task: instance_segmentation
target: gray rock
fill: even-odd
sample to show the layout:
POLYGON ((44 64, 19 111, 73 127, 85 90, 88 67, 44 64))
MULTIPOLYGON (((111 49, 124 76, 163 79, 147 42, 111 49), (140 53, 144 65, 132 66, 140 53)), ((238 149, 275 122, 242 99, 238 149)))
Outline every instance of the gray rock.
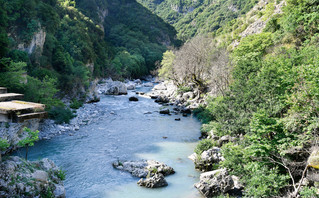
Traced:
POLYGON ((138 101, 139 99, 137 97, 131 96, 129 99, 129 101, 138 101))
POLYGON ((200 176, 200 182, 199 182, 194 185, 200 192, 204 197, 208 198, 217 196, 221 194, 225 194, 233 189, 234 189, 234 182, 232 178, 228 173, 226 169, 218 169, 218 170, 202 173, 200 176))
POLYGON ((225 160, 224 159, 221 154, 220 149, 221 148, 215 147, 213 148, 203 152, 200 157, 196 157, 195 162, 195 168, 201 170, 201 171, 205 171, 212 170, 213 167, 221 161, 225 160))
POLYGON ((149 82, 148 83, 144 83, 143 86, 146 87, 153 87, 155 85, 153 83, 149 82))
POLYGON ((136 88, 135 84, 131 84, 127 85, 127 90, 135 90, 136 88))
POLYGON ((168 103, 169 102, 169 98, 167 96, 163 96, 162 95, 158 96, 155 100, 155 102, 160 103, 168 103))
POLYGON ((184 93, 182 97, 183 97, 184 101, 185 100, 193 99, 195 95, 193 92, 187 92, 185 93, 184 93))
POLYGON ((37 170, 32 174, 32 178, 36 179, 34 180, 40 181, 44 183, 47 183, 48 181, 48 179, 49 177, 47 172, 39 170, 37 170))
POLYGON ((152 89, 157 90, 167 90, 167 88, 164 84, 160 83, 162 84, 159 84, 153 87, 155 88, 152 89))
POLYGON ((65 187, 62 185, 60 185, 56 184, 55 187, 55 189, 53 193, 54 193, 55 197, 56 198, 65 198, 65 192, 66 194, 65 187))
POLYGON ((132 174, 133 176, 141 178, 146 178, 149 174, 149 176, 153 176, 154 174, 159 173, 163 174, 165 176, 175 173, 174 169, 170 167, 163 163, 153 160, 142 160, 138 161, 118 161, 113 163, 113 167, 120 170, 126 171, 132 174))
POLYGON ((162 114, 169 114, 170 112, 170 110, 168 109, 162 109, 162 111, 161 109, 159 113, 162 114))
MULTIPOLYGON (((6 160, 0 163, 0 197, 25 197, 24 195, 28 195, 27 197, 40 197, 42 192, 47 192, 49 188, 55 191, 57 184, 59 187, 59 189, 63 189, 63 181, 57 177, 59 171, 59 167, 55 166, 53 162, 47 159, 44 159, 40 161, 30 162, 25 160, 18 157, 8 157, 6 160)), ((65 190, 60 190, 52 192, 55 197, 65 197, 65 190)))
POLYGON ((121 82, 117 81, 110 81, 100 86, 98 90, 101 93, 107 95, 126 95, 127 93, 127 88, 125 84, 121 82))
POLYGON ((148 188, 155 188, 164 187, 168 185, 167 181, 165 179, 163 174, 159 173, 160 174, 155 174, 154 176, 144 179, 143 178, 138 181, 137 183, 140 187, 141 186, 148 188))
POLYGON ((136 79, 135 81, 134 79, 134 83, 138 84, 142 84, 142 81, 140 79, 136 79))

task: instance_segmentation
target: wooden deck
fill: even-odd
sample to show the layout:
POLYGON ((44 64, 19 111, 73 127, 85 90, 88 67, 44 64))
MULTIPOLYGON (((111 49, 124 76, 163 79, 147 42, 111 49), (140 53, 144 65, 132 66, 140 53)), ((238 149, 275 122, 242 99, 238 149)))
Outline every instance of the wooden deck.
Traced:
POLYGON ((37 103, 22 101, 19 99, 23 99, 24 95, 22 94, 10 93, 6 93, 7 89, 3 87, 0 87, 0 122, 22 122, 29 119, 33 119, 37 118, 41 119, 47 117, 47 112, 45 112, 45 105, 37 103))
POLYGON ((0 95, 0 102, 15 100, 19 100, 23 99, 24 95, 23 94, 9 93, 3 93, 1 94, 0 95))

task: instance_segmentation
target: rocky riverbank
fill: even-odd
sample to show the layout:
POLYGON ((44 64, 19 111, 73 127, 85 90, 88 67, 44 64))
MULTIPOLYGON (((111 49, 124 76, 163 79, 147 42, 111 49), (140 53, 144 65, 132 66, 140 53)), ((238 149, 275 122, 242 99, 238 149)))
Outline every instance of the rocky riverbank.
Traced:
POLYGON ((47 159, 43 159, 39 161, 31 162, 20 158, 15 156, 8 157, 2 162, 0 162, 0 197, 18 197, 22 198, 27 197, 46 197, 65 198, 65 189, 63 184, 64 176, 65 178, 64 172, 59 169, 51 160, 47 159))

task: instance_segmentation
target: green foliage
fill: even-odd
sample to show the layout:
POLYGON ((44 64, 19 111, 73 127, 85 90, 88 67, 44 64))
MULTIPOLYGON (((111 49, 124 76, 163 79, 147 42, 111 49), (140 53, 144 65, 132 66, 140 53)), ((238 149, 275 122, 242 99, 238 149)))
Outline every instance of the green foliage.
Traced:
POLYGON ((57 172, 57 177, 62 180, 65 180, 66 178, 66 172, 61 169, 57 172))
POLYGON ((215 146, 215 142, 214 144, 213 140, 208 139, 205 139, 201 140, 198 144, 195 149, 195 153, 198 155, 201 155, 203 152, 212 148, 215 146))
POLYGON ((319 196, 317 193, 317 191, 318 189, 314 187, 303 187, 300 192, 301 197, 304 198, 318 198, 319 196))
POLYGON ((83 101, 78 100, 76 99, 72 99, 70 106, 70 108, 74 109, 78 109, 83 106, 83 101))
POLYGON ((169 50, 170 51, 166 51, 163 55, 163 58, 161 62, 161 66, 158 71, 158 76, 164 79, 169 79, 173 78, 170 76, 172 75, 171 72, 173 68, 173 64, 175 57, 173 51, 169 50))
POLYGON ((181 86, 179 87, 178 88, 177 93, 179 93, 179 94, 181 93, 185 93, 193 90, 191 89, 193 88, 185 86, 181 86))
POLYGON ((3 58, 1 59, 0 60, 0 82, 1 86, 7 87, 8 89, 12 91, 23 92, 24 88, 24 84, 23 83, 24 79, 23 74, 27 71, 25 70, 26 64, 23 62, 14 62, 9 58, 3 58))
POLYGON ((34 143, 39 140, 39 132, 38 130, 34 131, 30 131, 32 130, 26 127, 22 130, 24 130, 25 133, 26 131, 26 136, 23 140, 22 138, 18 143, 18 146, 22 147, 26 147, 26 151, 25 158, 27 161, 28 157, 28 147, 30 146, 34 146, 34 143))
POLYGON ((34 146, 34 143, 39 140, 38 133, 39 135, 39 131, 38 130, 34 131, 30 131, 32 130, 26 127, 23 130, 27 133, 25 138, 21 140, 18 142, 18 146, 22 147, 27 146, 34 146))
MULTIPOLYGON (((11 65, 26 64, 23 70, 31 76, 30 83, 26 88, 21 82, 18 87, 16 83, 21 81, 11 75, 9 79, 0 76, 0 82, 2 86, 7 86, 12 90, 22 93, 26 90, 26 95, 34 101, 41 101, 40 96, 32 97, 30 93, 42 80, 52 85, 53 81, 47 79, 56 79, 52 91, 58 88, 62 91, 72 96, 79 95, 78 91, 88 88, 90 79, 97 77, 132 78, 137 78, 153 70, 157 61, 161 60, 162 54, 166 49, 167 45, 180 43, 175 38, 176 32, 173 27, 166 24, 159 18, 155 16, 139 4, 135 2, 109 0, 105 1, 97 0, 31 0, 27 1, 21 0, 15 0, 5 1, 1 0, 0 17, 0 58, 8 57, 12 58, 12 64, 8 61, 1 61, 0 72, 4 73, 3 68, 7 68, 11 65), (17 46, 23 43, 26 48, 36 34, 42 29, 46 34, 43 50, 36 49, 30 54, 17 50, 7 50, 20 48, 17 46), (102 11, 105 15, 106 9, 109 13, 107 19, 101 18, 102 11), (9 87, 10 79, 15 79, 14 85, 9 87)), ((53 101, 46 101, 49 107, 55 105, 53 101)))
POLYGON ((258 1, 256 0, 241 0, 237 1, 227 0, 216 1, 210 0, 196 0, 198 1, 185 0, 181 1, 177 0, 166 0, 162 1, 144 0, 138 0, 141 4, 148 8, 162 18, 167 22, 175 27, 178 32, 178 36, 180 39, 187 40, 199 34, 214 33, 227 22, 237 18, 241 15, 249 11, 258 1))
POLYGON ((28 77, 28 82, 26 86, 25 97, 26 100, 29 101, 46 104, 46 108, 49 109, 54 106, 62 105, 63 104, 60 100, 55 98, 55 96, 58 91, 58 89, 56 89, 57 80, 52 78, 50 78, 47 76, 45 76, 42 81, 36 78, 32 77, 28 77))
POLYGON ((53 107, 49 112, 49 117, 54 120, 56 124, 69 123, 71 119, 75 117, 75 116, 70 109, 61 107, 57 106, 59 107, 53 107))
MULTIPOLYGON (((10 145, 7 140, 0 138, 0 151, 2 151, 9 147, 10 145)), ((0 154, 1 156, 1 152, 0 154)))

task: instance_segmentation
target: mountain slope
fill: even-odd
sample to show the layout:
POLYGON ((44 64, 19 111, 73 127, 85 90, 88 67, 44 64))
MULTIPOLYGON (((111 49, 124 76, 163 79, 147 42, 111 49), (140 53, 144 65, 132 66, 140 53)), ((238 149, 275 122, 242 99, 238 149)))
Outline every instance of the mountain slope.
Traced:
POLYGON ((148 8, 166 21, 174 26, 178 32, 178 37, 184 40, 187 40, 192 37, 199 34, 206 33, 210 33, 215 32, 226 23, 234 19, 235 19, 249 11, 259 0, 242 0, 238 1, 230 0, 200 0, 196 1, 186 0, 165 0, 161 1, 147 0, 138 0, 141 4, 148 8))
MULTIPOLYGON (((180 44, 175 38, 176 30, 135 1, 123 0, 119 1, 111 0, 27 0, 19 0, 5 1, 1 0, 0 19, 1 27, 0 31, 1 57, 1 72, 5 75, 14 72, 10 64, 14 65, 18 62, 22 62, 19 73, 27 72, 30 84, 11 84, 7 77, 0 78, 0 84, 7 87, 13 91, 28 93, 31 87, 39 87, 40 81, 52 81, 52 86, 60 89, 73 96, 78 95, 78 91, 85 92, 91 78, 111 76, 117 78, 135 78, 146 74, 155 67, 155 62, 161 59, 163 53, 169 45, 180 44)), ((26 97, 35 102, 41 102, 40 98, 26 94, 26 97)), ((15 78, 20 75, 14 74, 15 78)))

